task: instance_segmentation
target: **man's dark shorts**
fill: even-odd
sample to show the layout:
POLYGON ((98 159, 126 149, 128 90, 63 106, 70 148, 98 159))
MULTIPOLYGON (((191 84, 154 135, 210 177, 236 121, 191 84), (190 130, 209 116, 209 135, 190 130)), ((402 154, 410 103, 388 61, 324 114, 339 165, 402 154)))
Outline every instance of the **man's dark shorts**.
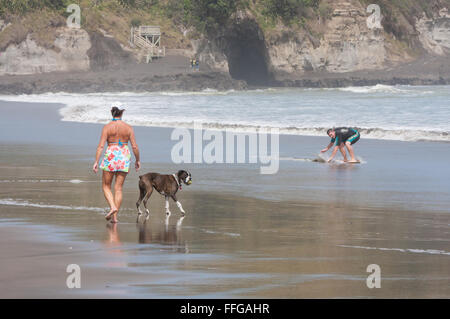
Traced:
POLYGON ((352 143, 350 144, 352 145, 357 142, 360 138, 360 133, 356 131, 356 133, 348 138, 348 139, 345 140, 344 143, 348 141, 348 142, 352 143))

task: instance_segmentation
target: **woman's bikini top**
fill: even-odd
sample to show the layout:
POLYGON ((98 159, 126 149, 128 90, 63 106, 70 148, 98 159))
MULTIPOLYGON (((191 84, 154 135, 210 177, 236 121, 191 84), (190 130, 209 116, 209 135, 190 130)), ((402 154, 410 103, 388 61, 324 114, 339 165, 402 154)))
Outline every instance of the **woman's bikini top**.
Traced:
MULTIPOLYGON (((108 142, 108 145, 113 144, 118 144, 119 147, 123 147, 121 146, 128 144, 128 143, 125 144, 121 142, 120 137, 118 142, 108 142)), ((112 121, 119 121, 122 119, 118 118, 119 119, 114 118, 113 117, 112 121)))

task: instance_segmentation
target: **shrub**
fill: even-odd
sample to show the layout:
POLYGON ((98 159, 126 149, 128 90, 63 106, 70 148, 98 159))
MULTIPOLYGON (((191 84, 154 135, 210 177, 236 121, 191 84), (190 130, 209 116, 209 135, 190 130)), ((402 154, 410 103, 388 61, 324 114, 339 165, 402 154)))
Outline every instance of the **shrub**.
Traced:
POLYGON ((131 19, 131 26, 136 27, 140 26, 141 24, 141 20, 138 18, 135 18, 131 19))
POLYGON ((263 0, 264 8, 262 12, 265 16, 271 17, 272 19, 281 18, 284 23, 289 25, 295 20, 301 21, 301 18, 305 16, 308 8, 318 9, 319 4, 320 0, 263 0))
POLYGON ((65 7, 65 0, 0 0, 0 14, 4 15, 7 12, 14 14, 23 14, 29 11, 46 8, 55 9, 61 9, 65 7))

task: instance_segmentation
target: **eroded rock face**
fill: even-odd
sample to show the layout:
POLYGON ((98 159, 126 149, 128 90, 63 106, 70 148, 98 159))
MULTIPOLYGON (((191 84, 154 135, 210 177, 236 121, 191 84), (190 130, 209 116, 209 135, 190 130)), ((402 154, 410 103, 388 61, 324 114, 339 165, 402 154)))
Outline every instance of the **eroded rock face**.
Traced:
POLYGON ((196 40, 190 40, 193 47, 193 55, 198 57, 202 64, 204 63, 210 66, 214 69, 221 72, 229 73, 229 67, 228 60, 223 51, 215 42, 207 39, 200 39, 196 40))
POLYGON ((447 9, 442 9, 436 17, 430 18, 423 17, 423 18, 417 20, 416 24, 416 28, 419 33, 419 39, 426 50, 431 53, 439 55, 445 55, 450 53, 450 15, 447 9))
MULTIPOLYGON (((246 48, 240 54, 247 52, 258 53, 264 63, 268 78, 284 75, 299 75, 308 72, 326 71, 336 73, 363 70, 382 69, 385 65, 388 53, 385 44, 385 38, 382 29, 369 29, 367 22, 368 15, 363 7, 337 0, 331 19, 324 21, 323 32, 320 37, 314 38, 304 32, 299 33, 281 28, 279 32, 272 32, 264 38, 264 34, 257 26, 250 13, 245 14, 240 12, 233 26, 227 26, 223 34, 215 39, 210 40, 214 43, 204 47, 198 46, 198 55, 208 64, 215 69, 232 72, 233 59, 236 63, 236 54, 237 50, 232 47, 239 45, 246 48), (247 33, 246 38, 242 37, 241 44, 235 37, 240 33, 235 31, 247 25, 253 27, 247 27, 242 34, 247 33), (257 39, 262 39, 263 44, 259 43, 257 39), (254 33, 253 40, 250 33, 254 33), (228 62, 224 62, 224 55, 228 62), (234 36, 227 36, 228 33, 234 36)), ((255 60, 251 57, 248 61, 255 60)))
POLYGON ((192 41, 194 49, 201 62, 207 64, 214 69, 220 71, 229 73, 234 79, 243 80, 250 84, 261 85, 268 84, 271 80, 271 74, 268 65, 268 56, 265 38, 255 19, 251 16, 250 12, 238 11, 232 23, 225 26, 214 34, 214 38, 192 41))
POLYGON ((64 27, 57 30, 57 36, 54 42, 56 50, 44 48, 40 46, 28 35, 26 40, 17 45, 13 44, 8 46, 6 50, 0 54, 0 75, 19 75, 41 73, 60 71, 81 71, 89 69, 89 59, 87 52, 91 45, 88 33, 81 29, 73 29, 64 27))
POLYGON ((348 3, 340 3, 339 8, 335 9, 330 20, 326 21, 325 31, 320 39, 315 41, 306 35, 286 34, 275 35, 268 40, 268 49, 273 72, 280 73, 300 74, 310 71, 326 71, 335 73, 356 71, 366 69, 378 69, 383 68, 387 56, 383 32, 379 29, 369 29, 367 25, 367 15, 362 7, 356 7, 348 3))

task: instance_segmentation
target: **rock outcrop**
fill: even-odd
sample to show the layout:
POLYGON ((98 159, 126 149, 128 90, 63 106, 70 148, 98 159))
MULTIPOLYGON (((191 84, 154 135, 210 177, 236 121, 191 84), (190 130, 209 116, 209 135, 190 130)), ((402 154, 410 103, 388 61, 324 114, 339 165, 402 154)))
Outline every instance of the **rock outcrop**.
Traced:
MULTIPOLYGON (((267 71, 267 82, 294 78, 317 73, 347 73, 368 70, 381 70, 394 67, 399 64, 412 62, 419 54, 411 55, 411 51, 399 43, 393 34, 386 32, 381 25, 374 27, 367 22, 371 14, 366 12, 367 8, 357 1, 338 0, 329 3, 331 15, 326 19, 321 19, 311 23, 313 32, 280 26, 273 30, 263 32, 258 26, 250 11, 239 11, 232 24, 226 26, 214 37, 203 41, 204 45, 196 46, 197 54, 203 62, 218 70, 227 71, 234 77, 233 66, 239 63, 236 53, 252 57, 246 60, 247 69, 256 68, 254 61, 263 60, 267 71), (245 50, 232 49, 235 46, 246 46, 245 50), (254 39, 260 39, 263 43, 257 41, 254 39)), ((409 37, 416 37, 410 41, 417 43, 431 54, 447 55, 450 47, 450 16, 445 8, 436 17, 419 19, 415 25, 405 26, 409 37)), ((252 77, 237 77, 251 82, 252 77)), ((408 23, 403 16, 398 19, 408 23)), ((419 47, 416 52, 425 51, 419 47)), ((258 74, 259 79, 264 75, 258 74)))
POLYGON ((340 3, 333 13, 331 19, 327 21, 321 38, 315 41, 309 35, 289 34, 282 33, 268 38, 267 43, 270 60, 271 68, 275 74, 283 73, 296 74, 314 71, 325 71, 335 73, 377 69, 383 68, 387 57, 383 32, 377 28, 369 29, 367 25, 367 15, 362 7, 356 7, 348 3, 340 3))
MULTIPOLYGON (((306 32, 295 32, 291 29, 282 28, 265 35, 254 20, 250 12, 238 12, 234 24, 225 27, 215 38, 209 39, 207 44, 197 46, 197 53, 201 60, 217 70, 228 71, 233 77, 233 64, 240 64, 239 68, 247 67, 247 71, 251 71, 249 67, 257 61, 265 63, 263 67, 254 64, 254 68, 265 68, 267 72, 266 76, 271 79, 279 76, 292 75, 299 75, 309 72, 325 71, 335 73, 379 69, 384 67, 388 55, 385 44, 385 36, 382 30, 376 28, 370 29, 367 25, 367 14, 362 6, 358 6, 345 2, 339 2, 336 6, 330 19, 322 22, 326 24, 320 28, 324 31, 319 37, 314 38, 306 32), (245 63, 240 63, 239 59, 245 60, 245 63)), ((264 74, 258 74, 257 78, 262 78, 264 74)), ((248 80, 244 77, 239 77, 248 80)))
POLYGON ((57 34, 54 43, 54 48, 50 49, 40 46, 28 35, 25 41, 18 44, 12 44, 7 47, 5 51, 0 54, 0 75, 19 75, 41 73, 52 72, 89 70, 90 62, 87 52, 91 46, 90 38, 87 32, 81 29, 74 29, 63 27, 56 30, 57 34))
MULTIPOLYGON (((199 58, 202 72, 208 72, 209 76, 192 78, 203 82, 196 87, 203 87, 212 74, 224 73, 225 77, 215 82, 217 87, 243 87, 242 79, 249 85, 262 86, 320 86, 363 85, 369 83, 433 83, 437 84, 448 83, 447 69, 443 68, 450 57, 450 15, 448 9, 443 9, 439 1, 425 8, 417 1, 407 8, 396 6, 391 15, 385 8, 386 19, 377 25, 369 24, 366 2, 355 0, 324 0, 321 4, 326 6, 326 10, 312 9, 303 22, 287 26, 279 21, 277 25, 265 25, 258 6, 238 9, 233 15, 229 23, 225 23, 216 30, 207 34, 194 32, 196 39, 186 36, 192 30, 181 28, 179 33, 165 35, 179 41, 173 43, 190 43, 173 56, 183 56, 182 67, 176 67, 165 57, 165 67, 158 71, 164 75, 189 73, 189 58, 195 56, 199 58), (412 62, 417 67, 412 75, 408 70, 400 69, 402 64, 411 69, 412 62), (429 58, 440 58, 433 62, 435 67, 431 73, 429 58)), ((110 25, 108 30, 117 32, 108 33, 98 26, 91 25, 86 30, 63 27, 65 20, 60 17, 49 22, 45 19, 39 33, 34 32, 25 18, 17 17, 6 21, 0 19, 0 75, 22 75, 58 72, 88 71, 93 72, 111 72, 119 70, 125 74, 133 66, 141 66, 123 34, 128 25, 125 19, 120 23, 110 25), (47 31, 52 37, 44 37, 47 31)), ((172 87, 176 83, 184 89, 182 81, 167 80, 172 87)), ((158 81, 151 81, 153 86, 159 86, 158 81)), ((119 81, 114 77, 109 81, 119 81)))
POLYGON ((447 9, 442 9, 436 16, 431 18, 423 17, 417 21, 416 28, 419 33, 419 39, 426 50, 430 53, 440 55, 445 55, 450 53, 450 14, 447 9))

